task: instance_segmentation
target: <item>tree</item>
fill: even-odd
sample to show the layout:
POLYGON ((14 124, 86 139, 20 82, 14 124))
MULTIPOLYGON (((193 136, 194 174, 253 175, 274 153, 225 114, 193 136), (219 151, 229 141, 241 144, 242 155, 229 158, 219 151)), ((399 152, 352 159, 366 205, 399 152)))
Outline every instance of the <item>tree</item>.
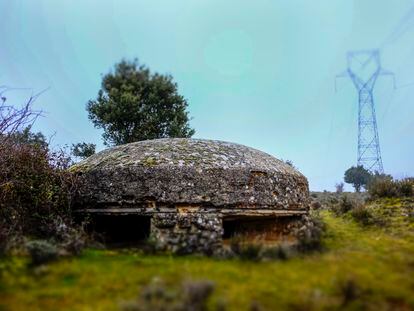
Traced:
POLYGON ((94 154, 95 154, 96 146, 95 144, 82 142, 83 143, 72 144, 71 153, 76 157, 78 157, 83 159, 89 157, 94 154))
POLYGON ((344 178, 344 182, 352 184, 356 192, 360 192, 361 188, 362 187, 366 187, 372 177, 371 173, 362 166, 355 166, 357 167, 353 167, 349 168, 345 173, 344 178))
POLYGON ((10 134, 9 135, 9 139, 16 144, 26 144, 33 145, 39 147, 43 149, 48 149, 49 145, 49 144, 44 134, 40 132, 35 133, 31 131, 32 126, 30 125, 22 129, 10 134))
POLYGON ((96 99, 88 102, 86 108, 90 119, 95 127, 104 129, 103 137, 105 145, 118 145, 143 140, 171 137, 191 137, 195 131, 189 127, 189 118, 186 109, 188 105, 185 99, 178 93, 177 86, 169 75, 152 74, 148 68, 143 65, 139 65, 137 60, 131 61, 123 60, 115 65, 115 70, 105 75, 102 80, 101 88, 96 99))

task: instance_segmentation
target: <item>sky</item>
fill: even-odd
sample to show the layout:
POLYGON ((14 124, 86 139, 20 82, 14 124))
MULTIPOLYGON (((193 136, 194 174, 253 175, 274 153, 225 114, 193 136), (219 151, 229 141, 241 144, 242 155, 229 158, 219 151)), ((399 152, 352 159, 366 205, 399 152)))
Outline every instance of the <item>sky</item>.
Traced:
POLYGON ((85 106, 88 100, 96 98, 102 78, 122 58, 137 59, 155 72, 172 75, 181 93, 188 101, 192 127, 197 131, 194 137, 235 142, 262 150, 280 159, 289 160, 308 178, 311 190, 333 190, 336 182, 342 182, 345 169, 356 164, 358 95, 349 77, 338 79, 335 91, 335 76, 346 70, 346 51, 380 48, 382 67, 395 73, 397 87, 394 89, 391 77, 381 77, 377 82, 374 93, 384 171, 398 178, 414 176, 414 0, 224 0, 0 0, 0 84, 23 89, 7 93, 16 106, 31 94, 47 89, 34 105, 46 112, 34 127, 51 137, 55 145, 62 146, 83 141, 97 143, 99 151, 104 148, 101 137, 102 131, 94 128, 88 118, 85 106))

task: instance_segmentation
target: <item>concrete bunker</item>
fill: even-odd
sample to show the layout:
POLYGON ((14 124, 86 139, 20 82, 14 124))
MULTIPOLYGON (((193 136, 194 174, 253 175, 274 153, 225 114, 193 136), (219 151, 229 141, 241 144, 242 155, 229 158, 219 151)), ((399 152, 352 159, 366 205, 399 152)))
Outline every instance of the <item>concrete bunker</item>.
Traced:
POLYGON ((211 253, 220 249, 226 240, 237 234, 259 238, 271 242, 281 238, 289 238, 295 229, 302 226, 308 212, 309 191, 306 178, 291 166, 263 152, 242 145, 219 141, 176 138, 178 139, 161 139, 137 142, 115 147, 101 152, 75 165, 72 170, 81 176, 82 184, 74 201, 75 209, 81 214, 87 214, 100 220, 98 227, 109 234, 109 238, 118 242, 136 242, 150 234, 155 240, 159 248, 182 253, 200 252, 211 253))

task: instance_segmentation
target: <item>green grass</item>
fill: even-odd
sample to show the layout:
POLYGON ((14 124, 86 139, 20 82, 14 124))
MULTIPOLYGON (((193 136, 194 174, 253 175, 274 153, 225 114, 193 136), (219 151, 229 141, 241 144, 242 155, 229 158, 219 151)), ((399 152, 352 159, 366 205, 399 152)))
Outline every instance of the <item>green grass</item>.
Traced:
POLYGON ((248 310, 253 301, 257 302, 266 310, 414 310, 414 222, 405 214, 414 204, 397 199, 372 202, 367 208, 373 209, 378 217, 387 217, 387 225, 383 227, 361 227, 349 217, 337 217, 326 211, 321 214, 328 226, 324 242, 327 251, 285 261, 263 262, 250 262, 235 260, 222 260, 192 256, 183 257, 161 256, 151 256, 129 251, 88 250, 81 257, 59 261, 37 270, 27 268, 27 258, 13 257, 0 261, 0 310, 119 310, 119 302, 136 298, 141 289, 155 278, 159 278, 173 288, 178 288, 182 281, 189 280, 209 279, 215 282, 216 288, 209 306, 214 306, 216 301, 225 301, 228 310, 248 310))

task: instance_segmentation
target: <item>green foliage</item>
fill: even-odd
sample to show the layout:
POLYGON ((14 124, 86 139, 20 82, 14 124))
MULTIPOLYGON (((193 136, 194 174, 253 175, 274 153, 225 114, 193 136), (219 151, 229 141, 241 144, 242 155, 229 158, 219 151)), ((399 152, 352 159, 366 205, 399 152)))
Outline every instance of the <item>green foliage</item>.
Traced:
POLYGON ((296 249, 300 254, 304 254, 321 251, 323 250, 323 235, 326 230, 326 225, 319 213, 310 213, 310 217, 307 226, 303 227, 299 230, 297 234, 298 242, 296 246, 295 245, 296 249))
POLYGON ((179 291, 168 288, 159 280, 155 278, 152 283, 144 288, 141 292, 140 297, 136 300, 122 303, 120 308, 124 311, 195 311, 203 311, 207 310, 207 303, 215 288, 214 283, 210 281, 190 281, 184 282, 179 291))
POLYGON ((341 215, 345 214, 362 205, 361 201, 348 195, 344 195, 340 197, 338 201, 333 203, 331 207, 331 210, 337 215, 341 215))
POLYGON ((375 220, 373 215, 371 211, 367 207, 360 205, 352 209, 350 213, 354 220, 365 226, 374 224, 375 220))
POLYGON ((414 194, 414 182, 412 179, 408 178, 401 180, 395 180, 389 175, 379 174, 374 175, 367 188, 369 193, 372 198, 396 197, 413 196, 414 194))
POLYGON ((170 75, 152 74, 149 69, 135 61, 123 60, 115 65, 115 71, 107 74, 103 77, 101 89, 98 94, 97 99, 88 102, 87 109, 90 119, 96 127, 104 130, 103 138, 106 145, 118 145, 142 140, 172 137, 191 137, 195 131, 189 127, 189 118, 186 109, 188 105, 185 99, 178 93, 177 86, 170 75))
POLYGON ((356 192, 360 192, 361 188, 366 186, 369 182, 371 178, 371 173, 362 166, 356 166, 358 167, 353 167, 349 168, 345 173, 344 178, 344 182, 352 184, 356 192))
POLYGON ((35 306, 42 310, 89 310, 92 303, 95 310, 118 310, 120 302, 127 301, 138 308, 145 303, 142 298, 152 280, 161 280, 165 290, 163 295, 176 298, 183 293, 182 283, 188 280, 209 280, 215 283, 215 288, 207 302, 208 310, 215 310, 218 300, 225 300, 227 311, 247 310, 254 300, 265 310, 414 310, 413 285, 414 223, 408 221, 408 211, 413 211, 413 200, 394 198, 370 202, 369 208, 387 214, 391 212, 392 225, 385 228, 374 226, 362 227, 348 217, 338 217, 327 211, 321 211, 321 216, 327 227, 323 238, 324 252, 316 252, 309 256, 300 256, 287 260, 278 260, 262 262, 216 259, 212 257, 193 256, 147 255, 137 252, 118 250, 88 250, 81 256, 68 260, 61 260, 48 265, 46 274, 39 277, 36 271, 26 269, 27 258, 15 257, 0 260, 0 309, 31 310, 35 306))
POLYGON ((339 198, 338 202, 333 203, 329 208, 338 216, 342 216, 352 218, 356 222, 364 226, 376 225, 379 226, 384 226, 387 224, 386 217, 377 213, 374 213, 372 208, 369 208, 367 203, 357 197, 353 197, 349 195, 344 195, 339 198))
POLYGON ((33 133, 31 130, 31 126, 26 126, 23 130, 19 131, 17 131, 9 135, 8 136, 8 137, 13 143, 21 145, 23 144, 27 144, 39 147, 43 149, 47 149, 48 147, 48 143, 45 136, 41 132, 33 133))
POLYGON ((43 240, 36 240, 28 242, 26 246, 31 258, 31 265, 34 266, 42 265, 48 263, 57 259, 58 255, 58 248, 50 242, 43 240))
POLYGON ((10 140, 5 140, 0 146, 0 235, 2 239, 3 249, 7 247, 6 243, 16 237, 29 236, 41 238, 48 238, 60 236, 65 232, 64 228, 69 228, 71 223, 70 202, 70 197, 76 188, 76 177, 66 171, 70 161, 63 152, 51 152, 35 144, 17 144, 10 140))
POLYGON ((72 155, 83 159, 87 158, 95 154, 96 150, 96 145, 91 143, 82 142, 82 143, 73 144, 71 150, 72 155))

